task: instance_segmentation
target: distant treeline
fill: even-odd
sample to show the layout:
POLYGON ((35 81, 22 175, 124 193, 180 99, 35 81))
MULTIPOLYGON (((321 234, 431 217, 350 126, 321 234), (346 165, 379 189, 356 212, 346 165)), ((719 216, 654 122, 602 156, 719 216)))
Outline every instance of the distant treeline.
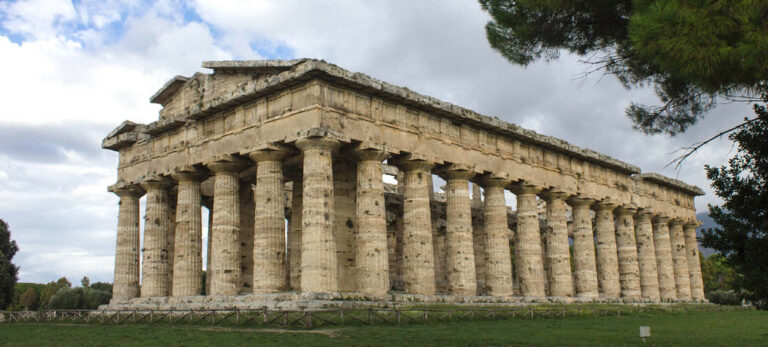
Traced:
POLYGON ((14 290, 14 298, 7 310, 19 311, 24 310, 69 309, 94 309, 103 304, 107 304, 112 296, 112 284, 104 282, 96 282, 91 284, 87 276, 81 280, 81 286, 74 288, 65 276, 56 281, 48 282, 47 284, 37 283, 16 283, 14 290))

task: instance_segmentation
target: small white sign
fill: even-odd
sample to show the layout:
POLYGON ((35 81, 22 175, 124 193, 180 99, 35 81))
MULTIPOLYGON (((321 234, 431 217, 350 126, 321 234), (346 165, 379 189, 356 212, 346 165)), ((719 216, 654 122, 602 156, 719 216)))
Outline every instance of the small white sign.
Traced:
POLYGON ((642 338, 646 338, 651 336, 650 331, 650 327, 648 326, 640 326, 639 331, 641 339, 642 338))

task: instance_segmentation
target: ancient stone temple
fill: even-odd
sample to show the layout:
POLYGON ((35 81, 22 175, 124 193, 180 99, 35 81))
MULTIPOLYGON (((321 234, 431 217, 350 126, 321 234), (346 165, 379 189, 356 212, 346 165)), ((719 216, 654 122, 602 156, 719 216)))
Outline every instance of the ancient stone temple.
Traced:
POLYGON ((102 147, 119 152, 118 181, 108 189, 119 197, 114 297, 108 308, 249 308, 317 300, 366 303, 420 302, 535 302, 610 301, 641 302, 704 300, 697 244, 694 197, 704 193, 698 188, 654 173, 642 173, 637 167, 547 136, 317 60, 303 59, 287 61, 215 61, 202 64, 213 73, 171 78, 149 101, 162 105, 158 120, 147 125, 126 121, 104 138, 102 147), (146 197, 142 240, 140 199, 146 197), (203 208, 208 209, 208 229, 203 231, 203 208))

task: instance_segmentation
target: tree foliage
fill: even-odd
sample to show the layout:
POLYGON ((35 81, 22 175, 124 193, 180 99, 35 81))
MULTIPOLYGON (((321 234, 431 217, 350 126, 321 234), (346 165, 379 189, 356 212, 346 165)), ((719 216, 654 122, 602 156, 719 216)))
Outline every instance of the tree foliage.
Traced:
POLYGON ((34 309, 38 302, 38 298, 37 294, 33 288, 29 288, 20 296, 20 305, 26 310, 34 309))
POLYGON ((673 0, 667 1, 629 0, 479 0, 482 6, 493 18, 485 27, 490 45, 513 63, 527 65, 537 60, 554 60, 565 50, 584 57, 594 71, 602 70, 615 76, 626 88, 651 85, 663 104, 650 106, 632 103, 625 112, 637 129, 649 134, 666 133, 673 135, 684 131, 696 122, 721 99, 755 101, 767 90, 768 70, 768 2, 752 0, 723 0, 703 1, 673 0))
POLYGON ((107 304, 111 298, 111 293, 86 287, 77 287, 75 288, 64 288, 60 290, 53 296, 48 304, 48 308, 55 309, 95 309, 104 304, 107 304))
POLYGON ((0 219, 0 309, 4 309, 12 303, 14 296, 14 289, 17 279, 18 267, 12 263, 13 258, 18 251, 18 247, 15 241, 11 240, 9 227, 6 222, 0 219))
POLYGON ((56 281, 48 282, 43 289, 40 296, 40 302, 42 308, 47 308, 49 304, 52 297, 60 290, 64 288, 71 288, 71 284, 66 277, 62 277, 56 281))
POLYGON ((722 167, 706 167, 707 175, 715 192, 724 202, 722 206, 709 205, 710 215, 719 227, 705 231, 701 240, 703 245, 715 249, 724 255, 727 263, 738 273, 737 282, 738 286, 748 291, 747 297, 763 308, 768 307, 768 112, 764 106, 756 105, 755 110, 758 116, 749 122, 741 129, 728 136, 738 147, 738 152, 722 167))

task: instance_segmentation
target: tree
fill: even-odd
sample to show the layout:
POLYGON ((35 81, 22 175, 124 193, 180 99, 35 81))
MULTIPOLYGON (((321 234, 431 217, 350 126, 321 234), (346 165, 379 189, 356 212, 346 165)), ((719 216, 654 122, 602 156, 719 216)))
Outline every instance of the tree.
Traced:
POLYGON ((700 253, 702 277, 705 293, 710 293, 716 291, 722 291, 735 290, 739 289, 737 284, 738 280, 738 275, 731 266, 727 265, 727 260, 723 255, 715 253, 704 259, 700 253))
POLYGON ((18 251, 18 247, 15 241, 11 240, 9 227, 6 222, 0 219, 0 309, 4 309, 12 303, 14 296, 14 289, 17 279, 18 267, 12 263, 13 258, 18 251))
POLYGON ((90 288, 107 292, 111 294, 112 292, 113 285, 111 283, 103 282, 96 282, 92 284, 88 287, 90 288))
POLYGON ((704 246, 715 249, 725 256, 726 263, 738 273, 737 284, 748 292, 747 297, 760 307, 768 309, 768 110, 763 106, 755 105, 754 109, 758 117, 749 122, 741 129, 728 136, 738 147, 738 152, 729 160, 727 165, 716 167, 706 166, 707 176, 717 196, 721 197, 724 202, 722 206, 709 206, 710 216, 717 223, 718 227, 704 231, 701 241, 704 246))
POLYGON ((40 296, 40 303, 41 307, 48 307, 50 301, 53 296, 60 290, 64 288, 71 288, 71 283, 65 278, 67 277, 62 277, 56 281, 47 283, 43 289, 40 296))
POLYGON ((36 306, 38 298, 37 294, 34 289, 30 288, 28 288, 22 295, 20 299, 20 305, 26 310, 28 310, 33 307, 36 306))
POLYGON ((107 304, 111 298, 111 293, 86 287, 78 287, 74 288, 64 288, 58 291, 51 299, 48 307, 54 309, 95 309, 102 305, 107 304))
POLYGON ((86 276, 84 276, 81 280, 81 286, 85 288, 88 288, 90 285, 90 279, 86 276))
POLYGON ((768 2, 749 0, 684 1, 615 0, 480 0, 482 7, 493 17, 486 27, 489 44, 511 62, 523 65, 542 59, 547 61, 557 59, 564 50, 586 58, 585 63, 592 67, 590 72, 601 71, 614 75, 627 88, 652 85, 663 105, 647 106, 632 103, 625 111, 637 130, 650 134, 666 133, 673 135, 685 131, 721 100, 738 101, 759 101, 761 95, 768 90, 768 29, 768 2))

